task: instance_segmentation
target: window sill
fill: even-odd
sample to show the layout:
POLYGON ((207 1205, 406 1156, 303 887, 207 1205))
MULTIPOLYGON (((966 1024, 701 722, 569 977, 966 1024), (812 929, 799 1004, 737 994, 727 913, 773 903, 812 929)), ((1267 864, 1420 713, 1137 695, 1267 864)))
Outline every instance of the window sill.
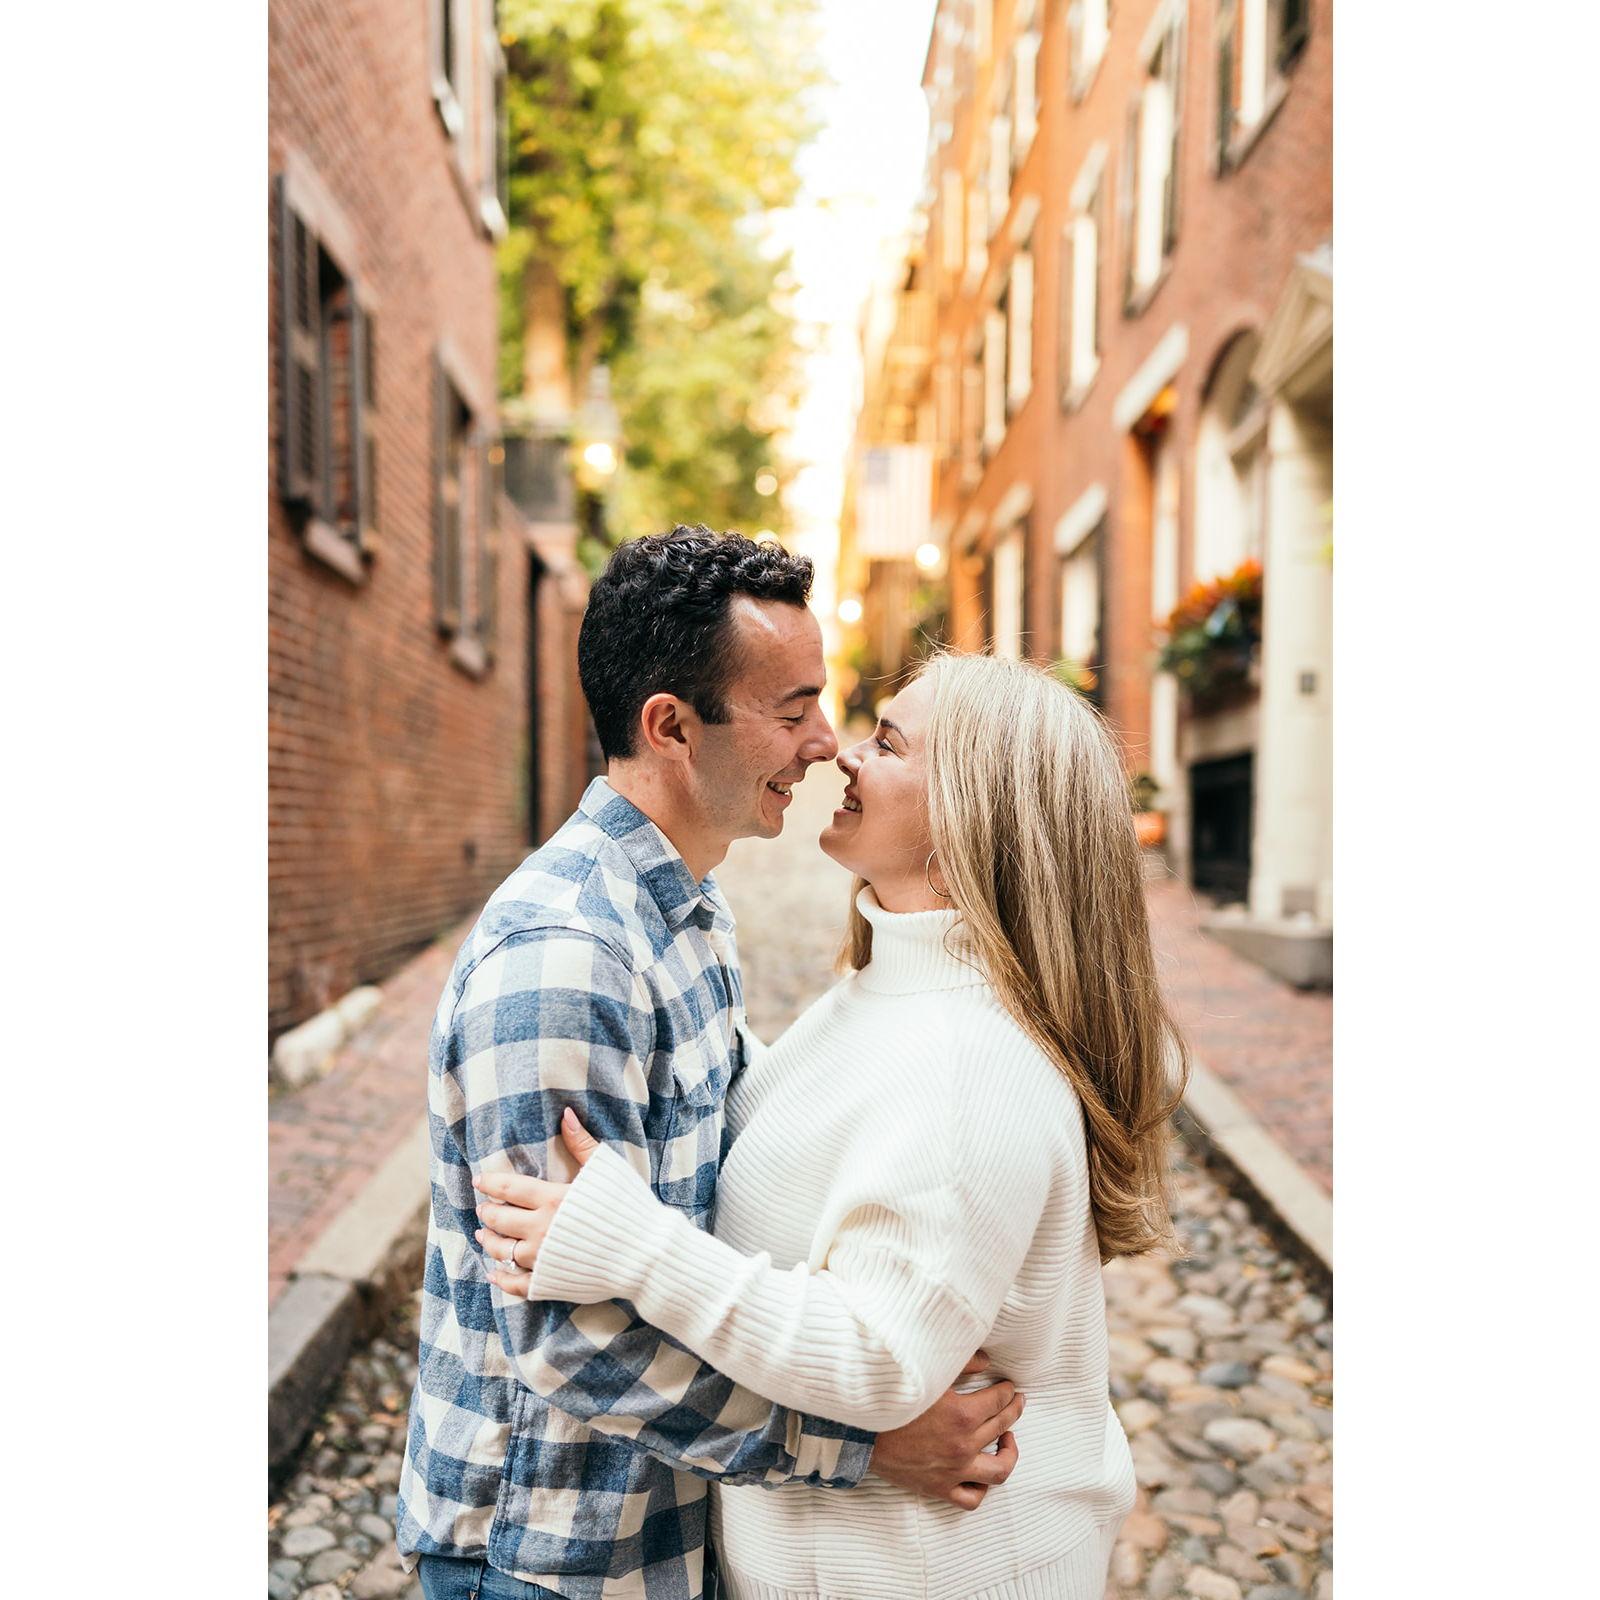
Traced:
POLYGON ((1094 368, 1087 378, 1064 391, 1061 397, 1061 410, 1068 414, 1074 413, 1081 409, 1094 387, 1100 371, 1100 364, 1097 358, 1094 368))
POLYGON ((451 641, 449 657, 453 665, 475 680, 480 680, 487 676, 490 663, 488 652, 480 639, 471 634, 458 634, 451 641))
POLYGON ((1262 113, 1252 125, 1240 131, 1230 143, 1219 165, 1218 176, 1222 177, 1239 169, 1257 145, 1287 98, 1288 80, 1280 79, 1270 89, 1262 113))
POLYGON ((1107 53, 1103 47, 1101 53, 1082 75, 1073 74, 1070 91, 1073 104, 1081 104, 1091 90, 1098 77, 1107 53))
POLYGON ((364 585, 368 576, 367 563, 361 551, 353 541, 323 520, 313 517, 306 525, 302 538, 303 546, 307 553, 356 586, 364 585))
POLYGON ((1170 275, 1172 268, 1172 258, 1169 254, 1164 260, 1156 277, 1148 284, 1135 290, 1124 302, 1123 315, 1125 319, 1136 319, 1147 310, 1170 275))

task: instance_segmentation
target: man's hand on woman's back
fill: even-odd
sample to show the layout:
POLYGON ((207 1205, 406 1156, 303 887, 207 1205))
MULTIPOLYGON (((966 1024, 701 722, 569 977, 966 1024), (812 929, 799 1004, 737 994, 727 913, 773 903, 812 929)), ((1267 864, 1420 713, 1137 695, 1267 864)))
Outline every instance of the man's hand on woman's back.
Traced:
MULTIPOLYGON (((878 1476, 927 1498, 947 1500, 964 1509, 976 1509, 991 1486, 1006 1481, 1018 1460, 1017 1442, 1010 1431, 1022 1412, 1026 1400, 1008 1380, 970 1393, 960 1393, 953 1386, 922 1415, 899 1429, 878 1434, 869 1469, 878 1476), (987 1448, 998 1441, 998 1449, 991 1453, 987 1448)), ((986 1370, 990 1362, 980 1349, 961 1371, 962 1379, 986 1370)))

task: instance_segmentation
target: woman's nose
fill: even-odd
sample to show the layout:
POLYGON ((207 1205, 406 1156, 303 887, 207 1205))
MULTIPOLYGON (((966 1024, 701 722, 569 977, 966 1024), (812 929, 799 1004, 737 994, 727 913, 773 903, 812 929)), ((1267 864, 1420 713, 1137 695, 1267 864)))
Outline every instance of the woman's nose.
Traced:
POLYGON ((854 778, 861 764, 860 743, 840 751, 835 764, 850 779, 854 778))

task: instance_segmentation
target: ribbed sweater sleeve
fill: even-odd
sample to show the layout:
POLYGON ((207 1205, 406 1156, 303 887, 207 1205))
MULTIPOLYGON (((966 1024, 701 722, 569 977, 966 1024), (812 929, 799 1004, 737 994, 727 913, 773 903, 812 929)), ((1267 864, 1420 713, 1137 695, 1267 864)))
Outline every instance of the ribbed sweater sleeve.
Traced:
MULTIPOLYGON (((895 1429, 921 1414, 954 1379, 988 1332, 1031 1240, 1050 1185, 1040 1143, 1027 1140, 1024 1158, 1000 1162, 993 1107, 977 1122, 970 1106, 932 1119, 944 1129, 975 1129, 977 1137, 931 1138, 928 1123, 911 1127, 901 1102, 899 1118, 861 1136, 861 1167, 817 1270, 777 1270, 766 1253, 746 1256, 657 1200, 646 1183, 617 1152, 603 1146, 590 1158, 558 1212, 535 1263, 531 1295, 582 1303, 619 1297, 731 1379, 785 1406, 877 1431, 895 1429)), ((774 1174, 773 1204, 782 1204, 782 1175, 774 1174)), ((1028 1116, 1028 1108, 1012 1106, 1007 1114, 1028 1116)))

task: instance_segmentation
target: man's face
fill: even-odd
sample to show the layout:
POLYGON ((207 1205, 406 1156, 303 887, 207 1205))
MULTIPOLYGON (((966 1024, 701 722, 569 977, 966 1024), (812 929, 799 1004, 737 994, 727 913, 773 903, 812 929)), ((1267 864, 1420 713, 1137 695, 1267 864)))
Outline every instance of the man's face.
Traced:
POLYGON ((801 780, 812 763, 831 760, 837 753, 837 739, 819 704, 826 675, 820 628, 806 607, 735 596, 729 609, 734 638, 734 668, 723 698, 728 720, 720 725, 702 724, 689 776, 706 823, 726 838, 779 836, 790 800, 784 789, 801 780))

